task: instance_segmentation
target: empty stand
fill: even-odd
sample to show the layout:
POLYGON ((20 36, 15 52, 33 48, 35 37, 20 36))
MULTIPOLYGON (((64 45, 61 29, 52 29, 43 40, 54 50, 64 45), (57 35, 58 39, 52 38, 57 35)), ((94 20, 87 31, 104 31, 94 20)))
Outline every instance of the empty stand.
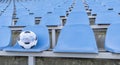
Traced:
POLYGON ((119 0, 87 0, 83 2, 82 0, 0 0, 0 25, 1 41, 0 49, 4 51, 0 51, 0 56, 27 56, 28 58, 28 65, 35 65, 35 58, 38 57, 57 57, 76 58, 90 58, 109 59, 120 59, 120 55, 118 54, 112 54, 115 53, 120 53, 119 46, 119 26, 120 15, 118 15, 119 13, 119 0), (9 46, 11 39, 10 40, 11 34, 10 36, 11 32, 10 30, 5 27, 8 26, 14 31, 26 30, 30 30, 34 31, 37 35, 39 39, 37 46, 36 46, 31 49, 24 49, 20 46, 19 46, 17 42, 13 46, 9 46), (96 21, 94 25, 90 25, 91 19, 94 13, 95 14, 97 15, 92 18, 96 21), (63 23, 61 19, 59 18, 62 16, 66 18, 65 25, 61 26, 63 23), (112 24, 107 31, 106 41, 104 38, 105 38, 105 36, 106 30, 109 25, 103 25, 105 24, 112 24), (33 26, 35 25, 35 21, 37 17, 39 18, 39 22, 38 26, 33 26), (16 18, 16 22, 15 26, 10 26, 13 25, 14 19, 12 18, 16 18), (105 47, 106 51, 103 49, 104 44, 104 40, 105 40, 105 47), (89 17, 87 10, 88 11, 89 11, 91 16, 89 17), (50 44, 50 40, 51 42, 51 47, 49 50, 50 44), (43 51, 43 53, 37 53, 35 52, 40 52, 43 51), (93 29, 95 33, 95 35, 94 36, 93 29), (96 54, 90 54, 92 53, 98 53, 96 54), (1 34, 6 34, 5 36, 1 34), (49 40, 49 35, 51 36, 49 40), (113 23, 117 23, 118 24, 113 24, 113 23), (86 10, 85 8, 84 6, 86 6, 86 10), (49 32, 48 34, 48 30, 49 28, 49 32), (95 41, 95 37, 96 35, 96 39, 95 41), (2 38, 7 37, 4 39, 2 38), (112 10, 109 9, 114 9, 112 10), (101 25, 98 24, 103 24, 101 25), (110 52, 105 52, 108 51, 110 52))
POLYGON ((57 44, 53 50, 55 52, 64 52, 79 53, 98 53, 98 48, 97 50, 96 42, 93 31, 92 30, 89 26, 90 25, 78 24, 76 25, 67 25, 62 29, 60 34, 58 40, 57 44))

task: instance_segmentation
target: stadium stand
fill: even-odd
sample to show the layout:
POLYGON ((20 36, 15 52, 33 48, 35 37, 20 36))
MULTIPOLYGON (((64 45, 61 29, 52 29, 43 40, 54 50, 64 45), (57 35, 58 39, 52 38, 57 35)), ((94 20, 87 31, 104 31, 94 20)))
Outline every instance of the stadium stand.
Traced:
POLYGON ((27 56, 28 58, 28 65, 35 65, 35 58, 38 57, 55 57, 84 58, 91 58, 110 59, 120 59, 120 55, 118 54, 113 54, 115 53, 119 53, 119 44, 114 42, 119 42, 116 38, 120 37, 119 36, 119 28, 119 9, 118 4, 119 6, 119 0, 50 0, 4 0, 0 0, 0 28, 1 38, 6 37, 8 39, 4 43, 4 39, 1 39, 0 43, 1 41, 0 49, 4 49, 4 51, 0 51, 0 56, 27 56), (11 31, 23 31, 26 30, 31 30, 35 32, 39 38, 39 41, 37 46, 32 49, 26 50, 19 46, 17 42, 16 42, 14 46, 10 46, 9 45, 11 41, 12 37, 10 40, 11 34, 10 36, 11 31), (36 21, 37 16, 41 22, 37 24, 39 25, 34 26, 36 21), (62 15, 66 20, 64 24, 63 25, 63 20, 61 20, 62 15), (89 25, 91 24, 91 19, 95 20, 93 25, 89 25), (6 28, 6 26, 10 28, 12 30, 6 29, 6 28), (8 37, 1 35, 5 33, 8 37), (96 33, 96 31, 102 34, 100 35, 96 33), (98 43, 99 39, 103 42, 98 43), (89 16, 87 11, 89 10, 90 14, 89 16), (107 37, 104 33, 101 33, 101 31, 106 33, 107 37), (109 25, 103 25, 105 24, 110 24, 110 28, 109 25), (115 35, 114 40, 113 38, 113 34, 115 35), (105 42, 104 44, 104 38, 106 37, 105 42), (105 37, 101 39, 102 35, 105 37), (7 46, 8 46, 10 47, 5 48, 3 48, 7 46), (114 43, 108 43, 112 41, 114 43), (5 44, 7 45, 3 46, 1 46, 5 44), (102 52, 100 48, 104 49, 102 50, 102 52), (113 24, 113 23, 117 23, 118 24, 113 24), (6 31, 4 30, 8 31, 9 32, 4 32, 6 31), (39 53, 37 52, 42 52, 43 53, 39 53), (111 2, 116 2, 116 5, 115 3, 111 2), (21 27, 24 26, 25 28, 21 27), (51 47, 51 48, 48 47, 52 46, 51 47), (106 32, 107 29, 107 34, 106 32), (42 45, 43 47, 40 46, 42 45), (105 52, 108 51, 110 52, 105 52))

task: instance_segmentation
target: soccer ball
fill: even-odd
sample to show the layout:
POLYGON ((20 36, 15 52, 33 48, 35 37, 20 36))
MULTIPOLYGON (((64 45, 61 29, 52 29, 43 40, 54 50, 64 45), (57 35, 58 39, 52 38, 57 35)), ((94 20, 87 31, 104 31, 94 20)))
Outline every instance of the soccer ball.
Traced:
POLYGON ((37 44, 37 37, 35 33, 31 31, 25 31, 21 32, 19 36, 17 41, 20 46, 25 49, 29 49, 33 47, 37 44))

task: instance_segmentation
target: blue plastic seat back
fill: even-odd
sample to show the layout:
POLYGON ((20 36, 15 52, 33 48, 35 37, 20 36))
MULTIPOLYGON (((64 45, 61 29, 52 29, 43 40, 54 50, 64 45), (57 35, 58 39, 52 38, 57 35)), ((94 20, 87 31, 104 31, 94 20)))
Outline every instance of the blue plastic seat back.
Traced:
POLYGON ((115 0, 114 2, 109 2, 105 3, 106 8, 113 8, 115 12, 116 11, 118 14, 120 12, 120 8, 119 7, 120 1, 115 0))
POLYGON ((97 24, 111 24, 120 23, 120 16, 117 14, 119 13, 117 13, 112 10, 107 10, 102 12, 98 14, 97 14, 95 22, 97 24))
POLYGON ((12 22, 12 17, 10 16, 0 16, 0 26, 11 26, 12 22))
POLYGON ((93 31, 92 30, 89 25, 79 24, 75 24, 77 25, 67 25, 61 30, 58 40, 57 44, 53 50, 55 52, 66 52, 81 53, 98 53, 98 48, 97 50, 96 42, 93 31))
POLYGON ((108 28, 106 35, 105 44, 105 49, 108 51, 116 53, 120 53, 120 46, 119 48, 120 44, 120 24, 111 24, 108 28))
POLYGON ((1 50, 6 47, 10 45, 11 39, 11 30, 7 27, 0 27, 0 50, 1 50))
POLYGON ((66 16, 66 14, 67 14, 65 9, 61 7, 57 8, 54 10, 54 13, 60 16, 66 16))
POLYGON ((20 46, 16 41, 16 43, 13 47, 9 47, 4 49, 6 51, 11 51, 24 52, 39 52, 49 49, 50 46, 49 39, 48 29, 44 26, 28 26, 24 28, 23 31, 28 30, 32 31, 33 32, 37 35, 37 39, 38 39, 37 45, 30 49, 25 49, 20 46))
POLYGON ((35 20, 34 16, 30 15, 26 15, 19 17, 19 19, 17 21, 16 26, 28 26, 35 25, 35 20))
POLYGON ((66 25, 79 24, 85 24, 89 25, 90 24, 88 16, 86 12, 71 12, 68 17, 66 23, 66 25))
POLYGON ((55 15, 56 14, 60 16, 66 16, 67 13, 65 12, 68 11, 73 2, 71 1, 73 0, 58 0, 58 2, 56 1, 55 3, 54 0, 53 0, 52 5, 53 7, 54 5, 53 9, 54 8, 55 15))
POLYGON ((76 0, 76 2, 72 10, 72 12, 78 12, 82 11, 86 12, 85 8, 84 7, 83 2, 80 0, 76 0))
POLYGON ((18 9, 20 8, 16 9, 16 17, 22 17, 24 15, 29 15, 29 11, 25 10, 27 9, 22 8, 18 9))
POLYGON ((90 4, 92 5, 90 9, 92 10, 91 13, 93 14, 97 14, 102 12, 108 9, 104 6, 100 4, 93 4, 95 5, 90 4))
POLYGON ((61 21, 60 16, 59 16, 55 14, 50 13, 42 17, 40 24, 40 25, 53 26, 60 26, 61 25, 61 21))

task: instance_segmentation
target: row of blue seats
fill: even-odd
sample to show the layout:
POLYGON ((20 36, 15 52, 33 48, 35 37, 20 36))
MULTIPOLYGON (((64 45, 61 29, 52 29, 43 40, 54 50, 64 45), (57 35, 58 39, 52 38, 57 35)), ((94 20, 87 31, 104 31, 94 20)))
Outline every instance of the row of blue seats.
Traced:
POLYGON ((3 14, 10 4, 12 2, 10 0, 6 3, 0 3, 0 16, 3 14))
MULTIPOLYGON (((63 29, 61 31, 57 42, 55 47, 53 49, 54 52, 61 52, 78 53, 98 53, 98 50, 96 42, 93 31, 89 25, 81 24, 75 24, 71 25, 65 25, 63 29)), ((11 30, 9 28, 5 27, 0 27, 0 39, 1 37, 0 41, 1 45, 0 43, 0 48, 2 51, 6 51, 23 52, 39 52, 47 50, 50 48, 50 41, 48 31, 49 30, 45 27, 47 26, 38 25, 40 26, 28 26, 23 29, 23 31, 28 30, 32 31, 37 34, 38 41, 37 45, 30 49, 25 49, 20 46, 16 41, 16 44, 13 46, 11 46, 11 42, 10 44, 12 38, 11 37, 11 30)), ((105 50, 108 51, 115 53, 120 53, 119 43, 120 43, 119 39, 120 35, 119 32, 120 34, 120 24, 114 24, 110 25, 108 29, 106 34, 105 45, 105 50)))
POLYGON ((89 8, 89 9, 93 10, 91 12, 92 14, 96 14, 97 15, 96 18, 95 23, 98 24, 109 24, 116 23, 120 23, 119 20, 120 22, 120 17, 119 14, 120 13, 119 9, 120 11, 119 6, 120 5, 119 0, 108 0, 110 1, 106 0, 99 0, 93 1, 95 0, 88 0, 90 1, 86 0, 89 8))
POLYGON ((10 1, 11 0, 0 0, 0 3, 6 3, 10 1))
MULTIPOLYGON (((76 22, 80 20, 81 22, 82 25, 82 22, 86 24, 86 23, 89 24, 88 16, 87 15, 84 8, 83 3, 82 5, 81 0, 77 0, 75 5, 71 13, 70 12, 70 16, 68 16, 68 21, 76 21, 76 22), (86 16, 82 18, 81 17, 81 16, 86 16), (79 12, 79 14, 76 13, 79 12), (70 20, 73 19, 75 20, 70 20), (75 13, 77 14, 74 14, 75 13), (82 19, 79 19, 80 18, 82 19)), ((117 13, 112 10, 105 10, 97 14, 96 18, 95 22, 96 20, 96 24, 108 24, 115 23, 119 23, 119 18, 120 20, 118 13, 117 13)), ((17 22, 19 23, 15 24, 20 26, 23 25, 23 26, 26 25, 24 26, 30 25, 34 25, 34 16, 35 15, 31 16, 26 15, 28 12, 29 11, 25 12, 27 10, 21 10, 20 4, 16 4, 16 8, 18 8, 17 12, 18 14, 17 16, 21 19, 18 19, 18 21, 23 21, 21 22, 17 22), (29 24, 28 22, 24 22, 25 21, 29 21, 29 24), (22 11, 24 11, 24 12, 20 12, 22 11), (18 13, 22 13, 20 14, 18 13), (26 19, 28 20, 25 20, 26 19)), ((4 19, 0 21, 4 21, 7 20, 7 23, 6 21, 7 24, 1 23, 1 27, 2 25, 9 26, 10 26, 12 22, 11 23, 12 19, 11 21, 12 15, 14 13, 11 13, 13 10, 12 11, 13 7, 11 7, 13 3, 11 3, 10 7, 7 8, 10 10, 6 11, 5 17, 4 15, 0 17, 2 18, 0 19, 4 19)), ((52 21, 57 21, 56 24, 54 24, 50 22, 47 22, 50 26, 52 24, 55 25, 61 25, 60 18, 60 17, 55 15, 57 14, 56 13, 52 14, 48 15, 49 14, 44 15, 43 20, 45 20, 49 21, 48 20, 50 20, 51 19, 51 20, 52 21), (53 18, 57 20, 53 20, 52 18, 53 18), (55 18, 53 17, 57 17, 56 18, 55 18), (48 19, 47 19, 45 18, 49 18, 48 19), (50 18, 48 17, 52 17, 50 18), (50 24, 49 23, 51 23, 51 24, 50 24)), ((102 8, 100 7, 95 7, 98 8, 102 8)), ((61 12, 56 11, 59 13, 61 12)), ((25 2, 24 6, 26 4, 25 2)), ((30 8, 28 7, 27 7, 28 9, 30 8)), ((58 9, 60 8, 58 7, 57 7, 58 9)), ((93 11, 95 9, 94 7, 93 11)), ((45 21, 44 25, 46 23, 45 21)), ((96 3, 98 2, 93 2, 96 3)), ((21 5, 23 8, 22 4, 21 5)), ((95 4, 98 5, 100 4, 95 4)), ((49 10, 48 8, 47 10, 49 10)), ((97 11, 98 13, 98 10, 97 11)), ((65 11, 64 12, 65 14, 65 11)))
MULTIPOLYGON (((44 1, 41 0, 40 1, 16 2, 16 7, 17 7, 17 9, 20 9, 23 8, 24 6, 26 9, 29 10, 29 12, 31 12, 34 13, 35 16, 39 16, 40 17, 41 16, 42 17, 46 12, 52 12, 53 10, 58 11, 59 9, 61 9, 61 14, 63 9, 65 13, 67 8, 68 9, 68 7, 72 4, 72 0, 69 1, 69 0, 63 0, 63 1, 62 0, 61 1, 60 0, 56 0, 56 1, 52 0, 50 2, 49 0, 44 0, 44 1), (35 5, 33 6, 33 4, 35 5), (21 5, 23 5, 21 6, 21 5), (47 4, 47 5, 46 4, 47 4), (58 10, 57 10, 58 9, 58 10)), ((25 9, 24 12, 25 12, 25 9)), ((18 11, 19 11, 19 10, 18 11)))
MULTIPOLYGON (((16 23, 16 25, 21 26, 21 25, 24 26, 30 25, 34 25, 34 18, 37 17, 42 17, 42 20, 40 21, 44 21, 39 24, 46 25, 52 25, 57 26, 61 25, 60 15, 61 16, 66 16, 66 11, 68 11, 63 9, 63 8, 67 8, 65 9, 69 8, 69 5, 72 4, 72 0, 71 0, 69 4, 69 2, 70 1, 66 0, 62 2, 64 3, 61 3, 62 1, 58 0, 57 1, 53 3, 54 2, 50 2, 47 0, 43 1, 39 1, 37 2, 35 1, 36 2, 31 1, 27 2, 16 3, 16 7, 17 9, 16 13, 18 18, 20 19, 18 19, 18 23, 16 23), (64 2, 65 2, 68 1, 66 4, 67 5, 67 6, 62 7, 62 4, 65 5, 65 3, 64 2), (30 11, 31 14, 33 11, 33 15, 28 15, 30 11), (57 11, 57 9, 62 9, 59 11, 57 11), (25 11, 23 12, 20 14, 18 14, 22 11, 25 11), (58 5, 59 4, 60 7, 57 7, 58 5), (25 7, 23 10, 23 5, 25 7), (35 6, 32 5, 35 4, 35 6), (55 11, 57 13, 54 13, 55 11), (24 22, 27 21, 29 22, 24 22), (57 2, 58 4, 56 4, 57 2), (26 9, 27 7, 27 11, 26 9), (53 11, 54 9, 54 12, 53 11)), ((53 1, 55 0, 50 0, 53 1)))
MULTIPOLYGON (((12 3, 14 2, 10 1, 11 2, 7 3, 7 7, 5 8, 4 13, 3 11, 0 17, 0 26, 10 26, 12 24, 12 20, 13 16, 12 17, 13 11, 13 4, 12 3)), ((3 5, 5 5, 4 3, 3 5)))
MULTIPOLYGON (((51 25, 60 26, 61 24, 60 16, 66 16, 67 13, 65 12, 68 11, 63 9, 65 8, 65 9, 69 8, 72 3, 75 3, 71 0, 71 1, 66 0, 64 1, 68 3, 66 6, 66 3, 62 3, 62 4, 59 2, 62 2, 58 0, 58 2, 56 2, 61 4, 58 5, 62 7, 60 7, 56 6, 56 7, 52 5, 53 6, 45 11, 49 12, 46 14, 45 13, 43 17, 42 17, 40 25, 51 25), (63 15, 61 13, 63 12, 60 10, 64 10, 64 13, 63 15), (52 9, 55 8, 54 12, 50 10, 52 9)), ((35 10, 38 9, 40 9, 37 7, 41 5, 37 5, 40 3, 42 4, 44 2, 44 5, 45 5, 46 1, 47 1, 49 0, 46 0, 45 3, 44 0, 42 3, 40 0, 40 2, 36 2, 30 1, 30 3, 29 2, 25 3, 27 2, 22 3, 18 2, 16 4, 16 15, 17 13, 16 17, 20 19, 16 20, 18 21, 16 24, 16 26, 22 26, 35 25, 35 16, 37 15, 29 15, 28 9, 27 11, 26 8, 30 9, 28 8, 30 8, 31 11, 32 7, 34 11, 34 7, 32 5, 34 3, 36 3, 36 7, 37 6, 35 10), (31 2, 32 4, 30 4, 31 2), (30 7, 27 7, 28 6, 30 7)), ((88 24, 89 26, 89 20, 83 4, 81 0, 76 0, 74 7, 72 11, 68 17, 67 19, 67 23, 65 24, 77 24, 79 23, 84 24, 88 24)), ((13 7, 13 2, 11 2, 11 4, 8 8, 6 12, 4 13, 5 15, 4 17, 3 15, 0 17, 4 19, 1 19, 1 23, 0 26, 10 26, 12 22, 13 22, 11 18, 13 18, 13 16, 11 12, 13 12, 13 8, 12 5, 13 7), (2 23, 2 21, 4 21, 7 23, 2 23)), ((38 11, 42 13, 35 12, 37 11, 34 12, 40 15, 39 16, 41 15, 39 14, 43 14, 44 13, 39 10, 38 11)), ((55 2, 54 4, 56 4, 55 2)), ((45 6, 47 7, 49 6, 45 6)), ((46 7, 44 7, 42 7, 44 8, 46 7)))

